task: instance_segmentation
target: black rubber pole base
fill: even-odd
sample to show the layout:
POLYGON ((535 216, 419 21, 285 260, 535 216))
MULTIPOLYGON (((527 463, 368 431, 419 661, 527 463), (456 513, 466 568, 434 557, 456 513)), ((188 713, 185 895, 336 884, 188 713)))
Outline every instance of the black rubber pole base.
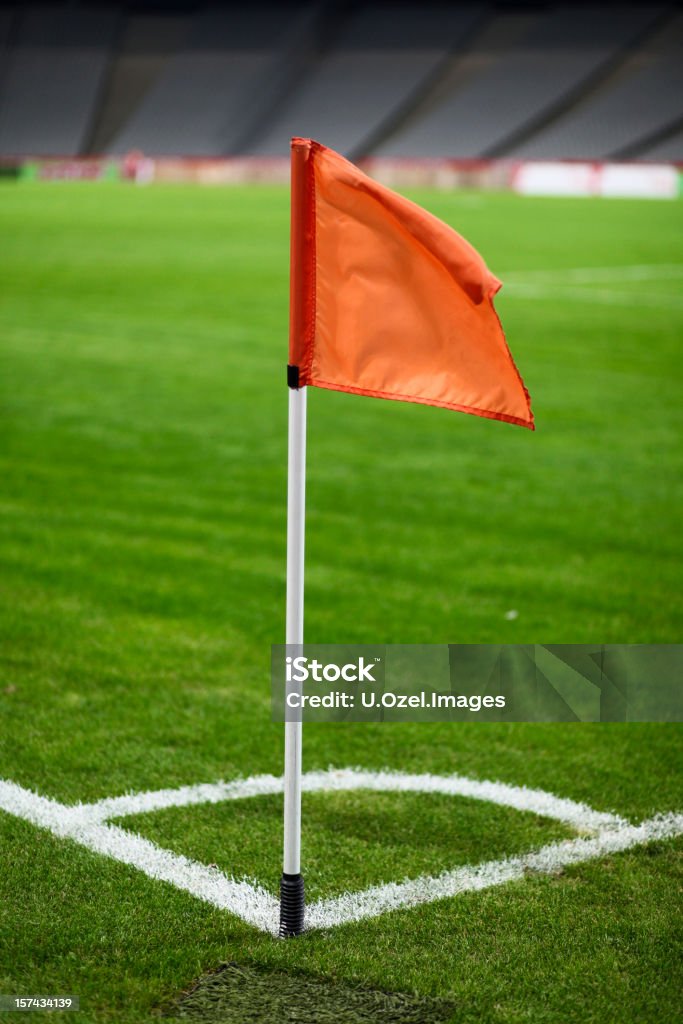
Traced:
POLYGON ((288 874, 283 872, 280 885, 280 917, 279 938, 293 937, 302 933, 304 928, 304 880, 301 874, 288 874))

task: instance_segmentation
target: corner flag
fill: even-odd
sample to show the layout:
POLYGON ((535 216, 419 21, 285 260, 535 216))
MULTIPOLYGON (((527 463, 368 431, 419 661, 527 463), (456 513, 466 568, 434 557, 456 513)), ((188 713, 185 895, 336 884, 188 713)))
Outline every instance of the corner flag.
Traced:
MULTIPOLYGON (((310 139, 294 138, 292 142, 291 186, 291 235, 287 567, 286 644, 303 646, 306 407, 307 385, 381 398, 423 403, 534 428, 529 396, 513 360, 492 300, 501 285, 469 243, 436 217, 373 180, 335 152, 310 139)), ((304 927, 304 887, 300 861, 302 722, 285 722, 284 851, 280 906, 280 936, 300 935, 304 927)))
POLYGON ((492 300, 501 285, 471 244, 433 215, 371 179, 337 153, 309 139, 292 139, 292 227, 289 361, 300 387, 310 385, 382 398, 418 402, 514 423, 534 429, 529 397, 512 358, 492 300))

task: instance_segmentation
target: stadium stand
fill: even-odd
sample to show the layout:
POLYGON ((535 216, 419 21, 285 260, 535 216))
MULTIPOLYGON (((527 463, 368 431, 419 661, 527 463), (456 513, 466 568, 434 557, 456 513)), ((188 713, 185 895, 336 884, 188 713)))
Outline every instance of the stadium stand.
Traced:
POLYGON ((6 56, 6 50, 15 16, 15 11, 12 9, 0 9, 0 68, 4 68, 6 56))
POLYGON ((679 11, 633 54, 618 74, 597 91, 516 150, 516 154, 526 159, 567 158, 623 158, 646 155, 650 160, 658 150, 641 153, 643 143, 655 132, 679 120, 683 111, 683 17, 679 11))
POLYGON ((120 15, 117 9, 25 6, 17 9, 7 28, 9 35, 0 96, 0 155, 27 154, 41 155, 78 153, 86 145, 120 15))
POLYGON ((318 57, 305 81, 275 112, 261 138, 249 148, 250 153, 268 155, 286 153, 288 137, 295 134, 321 138, 337 149, 353 156, 370 152, 375 138, 383 133, 383 126, 392 124, 430 83, 451 50, 457 49, 483 15, 483 8, 475 5, 424 4, 407 6, 393 2, 358 6, 340 26, 334 40, 318 57))
MULTIPOLYGON (((441 101, 378 147, 378 156, 418 156, 425 153, 435 156, 488 157, 518 153, 512 141, 520 132, 528 132, 542 119, 548 118, 560 106, 564 107, 586 90, 597 74, 610 65, 621 51, 644 33, 663 12, 658 6, 622 6, 617 17, 610 8, 566 6, 551 8, 535 16, 528 30, 516 39, 489 35, 475 44, 472 76, 442 96, 441 101)), ((529 13, 522 8, 518 13, 498 14, 499 20, 513 26, 515 21, 529 20, 529 13)))
POLYGON ((641 157, 648 160, 669 162, 668 161, 683 163, 683 127, 679 127, 659 141, 643 148, 640 153, 641 157))
POLYGON ((119 45, 112 59, 102 92, 99 113, 89 148, 92 153, 105 153, 114 138, 121 133, 132 113, 136 111, 153 85, 162 75, 169 62, 190 34, 191 16, 187 14, 162 16, 144 14, 132 14, 123 20, 119 45))
POLYGON ((134 149, 157 155, 207 156, 230 152, 237 136, 245 130, 245 110, 271 74, 289 32, 296 31, 303 15, 303 9, 285 5, 253 3, 226 8, 208 8, 195 14, 189 38, 170 59, 125 125, 107 147, 111 153, 122 153, 134 149))
POLYGON ((205 0, 41 0, 41 6, 0 1, 0 157, 146 154, 156 156, 286 155, 291 134, 311 135, 353 157, 459 158, 683 160, 683 14, 680 8, 661 4, 535 0, 466 0, 462 3, 433 0, 253 0, 249 5, 205 0))

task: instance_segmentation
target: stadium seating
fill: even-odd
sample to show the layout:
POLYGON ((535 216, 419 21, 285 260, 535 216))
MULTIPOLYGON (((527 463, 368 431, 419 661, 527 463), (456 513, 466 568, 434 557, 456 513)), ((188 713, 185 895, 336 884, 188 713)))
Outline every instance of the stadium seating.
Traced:
POLYGON ((281 154, 286 152, 289 136, 297 134, 323 139, 334 148, 352 155, 367 153, 382 126, 391 124, 429 83, 451 51, 457 47, 483 15, 483 8, 476 6, 425 4, 407 6, 394 3, 380 3, 369 6, 362 5, 341 25, 331 44, 315 60, 308 76, 278 110, 260 139, 250 148, 250 152, 260 154, 281 154))
POLYGON ((195 14, 190 36, 170 59, 138 107, 107 149, 118 154, 135 148, 154 154, 204 156, 230 152, 234 138, 246 129, 244 118, 245 109, 273 70, 283 35, 295 28, 302 13, 299 9, 272 3, 267 5, 252 4, 221 9, 206 9, 195 14))
POLYGON ((253 0, 248 5, 214 4, 201 0, 105 0, 100 6, 57 1, 49 5, 0 6, 0 157, 143 153, 153 156, 285 156, 291 134, 311 135, 351 156, 545 159, 561 158, 683 160, 683 15, 676 6, 603 3, 454 2, 390 0, 253 0))
POLYGON ((169 15, 162 18, 157 15, 145 13, 139 14, 132 13, 123 20, 118 46, 112 58, 105 87, 102 91, 99 113, 89 149, 94 154, 106 153, 112 140, 118 136, 189 35, 192 23, 192 15, 185 13, 169 15))
POLYGON ((665 138, 649 146, 644 147, 641 151, 640 156, 647 160, 658 161, 670 161, 683 163, 683 127, 674 131, 665 138))
POLYGON ((417 156, 427 153, 434 156, 479 157, 516 153, 512 142, 518 133, 527 130, 561 104, 580 94, 590 80, 627 44, 661 14, 661 9, 645 6, 621 8, 618 19, 609 7, 565 7, 550 8, 533 17, 527 32, 514 39, 515 22, 527 25, 531 17, 526 9, 498 14, 498 20, 508 29, 508 36, 490 28, 487 35, 475 45, 474 59, 470 57, 472 72, 464 81, 456 80, 454 87, 421 116, 378 147, 381 156, 417 156))
MULTIPOLYGON (((654 133, 679 120, 683 111, 683 63, 681 51, 683 42, 683 15, 678 14, 635 54, 618 75, 588 101, 578 105, 517 150, 518 155, 531 159, 567 157, 583 157, 602 158, 640 155, 639 140, 648 138, 654 133)), ((642 154, 651 159, 657 152, 656 148, 642 154)))
POLYGON ((74 154, 87 147, 93 118, 121 11, 104 8, 26 6, 15 11, 12 21, 5 17, 6 54, 0 99, 0 154, 74 154))
POLYGON ((0 9, 0 56, 1 66, 4 67, 6 56, 6 50, 9 39, 12 26, 14 21, 15 13, 13 9, 0 9))

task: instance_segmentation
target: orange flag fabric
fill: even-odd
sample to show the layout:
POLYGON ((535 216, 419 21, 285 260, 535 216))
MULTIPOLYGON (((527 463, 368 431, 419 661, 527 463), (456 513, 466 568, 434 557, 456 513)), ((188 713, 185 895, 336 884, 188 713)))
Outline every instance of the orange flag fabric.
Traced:
POLYGON ((381 398, 423 403, 535 428, 528 393, 513 360, 492 300, 502 283, 489 271, 480 255, 465 239, 436 217, 372 179, 334 151, 310 139, 296 138, 292 140, 292 195, 289 382, 292 387, 313 386, 381 398))

